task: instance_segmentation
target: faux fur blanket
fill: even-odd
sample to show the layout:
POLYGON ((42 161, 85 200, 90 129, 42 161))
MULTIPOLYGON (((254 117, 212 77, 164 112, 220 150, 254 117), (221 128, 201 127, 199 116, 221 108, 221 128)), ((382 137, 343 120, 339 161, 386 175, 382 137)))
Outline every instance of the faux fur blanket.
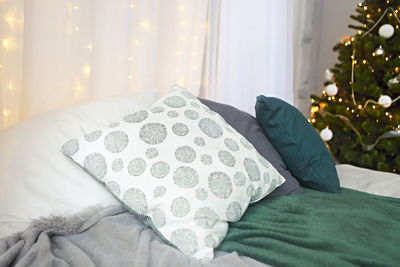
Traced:
POLYGON ((83 266, 87 267, 96 266, 157 266, 161 267, 170 266, 248 266, 261 267, 265 265, 247 257, 239 257, 236 252, 232 253, 217 252, 216 257, 212 263, 203 265, 195 259, 184 255, 177 250, 167 245, 156 236, 151 229, 141 223, 135 215, 130 213, 120 206, 104 208, 93 207, 76 215, 68 217, 56 216, 35 221, 29 229, 25 231, 0 240, 0 266, 83 266))

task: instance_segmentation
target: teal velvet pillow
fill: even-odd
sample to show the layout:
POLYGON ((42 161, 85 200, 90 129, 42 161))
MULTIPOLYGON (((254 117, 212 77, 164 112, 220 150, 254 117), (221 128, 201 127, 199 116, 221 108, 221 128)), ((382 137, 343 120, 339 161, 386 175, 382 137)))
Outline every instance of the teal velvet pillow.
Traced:
POLYGON ((284 162, 290 171, 299 181, 303 185, 320 191, 331 192, 340 192, 340 186, 338 176, 331 155, 316 130, 310 125, 305 117, 293 106, 279 99, 271 97, 258 96, 255 108, 256 112, 256 117, 258 122, 273 145, 281 156, 284 162))

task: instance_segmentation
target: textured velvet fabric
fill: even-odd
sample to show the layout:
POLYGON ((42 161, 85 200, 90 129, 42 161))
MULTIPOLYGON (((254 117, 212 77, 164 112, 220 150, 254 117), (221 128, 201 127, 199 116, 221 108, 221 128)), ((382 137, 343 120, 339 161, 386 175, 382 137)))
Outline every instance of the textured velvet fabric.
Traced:
POLYGON ((256 117, 258 122, 268 137, 272 144, 279 153, 291 173, 299 180, 301 184, 316 190, 331 192, 336 192, 340 191, 339 179, 331 155, 317 132, 300 112, 293 106, 279 99, 271 97, 258 96, 256 106, 256 117))
POLYGON ((333 194, 307 189, 301 194, 275 198, 267 201, 263 200, 250 207, 240 221, 230 225, 229 231, 223 243, 218 249, 228 252, 236 251, 241 255, 249 256, 259 261, 275 266, 399 266, 400 258, 400 199, 378 196, 349 189, 342 188, 342 193, 333 194))
POLYGON ((270 198, 282 195, 286 195, 298 193, 302 193, 303 191, 298 182, 287 169, 279 154, 274 148, 266 136, 254 117, 245 112, 239 110, 231 106, 214 102, 206 99, 200 99, 201 102, 223 117, 226 122, 253 144, 257 151, 272 164, 281 175, 286 179, 285 183, 276 189, 270 194, 265 197, 270 198))

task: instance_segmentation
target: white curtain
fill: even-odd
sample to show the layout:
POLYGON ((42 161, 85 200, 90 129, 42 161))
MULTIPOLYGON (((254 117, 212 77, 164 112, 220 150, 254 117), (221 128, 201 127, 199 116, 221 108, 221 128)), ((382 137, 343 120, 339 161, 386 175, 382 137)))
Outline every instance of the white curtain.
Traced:
POLYGON ((20 120, 47 110, 103 97, 156 87, 163 93, 176 82, 188 87, 196 94, 200 87, 207 18, 208 0, 117 0, 0 0, 0 19, 2 19, 0 33, 2 42, 0 60, 1 67, 0 108, 2 112, 0 118, 0 128, 8 126, 20 120))
POLYGON ((294 53, 296 56, 294 59, 294 85, 295 105, 305 116, 309 117, 310 113, 310 95, 316 92, 316 88, 320 88, 323 84, 318 84, 318 75, 320 67, 318 63, 320 52, 320 42, 322 18, 322 13, 323 1, 319 0, 296 0, 295 3, 294 30, 294 53))
POLYGON ((293 0, 268 1, 262 0, 223 0, 211 3, 213 10, 211 19, 210 36, 207 48, 208 64, 208 74, 205 85, 202 89, 202 95, 206 96, 217 101, 229 104, 253 114, 256 97, 261 94, 281 98, 293 104, 293 4, 293 0))
POLYGON ((0 36, 1 40, 0 55, 0 129, 47 110, 96 99, 156 87, 163 95, 175 82, 185 86, 195 94, 230 104, 254 114, 255 95, 262 94, 279 97, 293 102, 292 78, 292 24, 293 0, 108 0, 0 0, 0 36))

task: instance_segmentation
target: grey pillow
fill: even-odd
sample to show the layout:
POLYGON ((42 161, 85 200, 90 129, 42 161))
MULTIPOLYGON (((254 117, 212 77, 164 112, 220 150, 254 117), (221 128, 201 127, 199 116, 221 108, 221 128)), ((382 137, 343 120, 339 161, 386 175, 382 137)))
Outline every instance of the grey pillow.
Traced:
POLYGON ((258 125, 257 121, 254 117, 247 113, 239 110, 234 107, 204 99, 200 99, 201 102, 212 110, 218 113, 229 124, 238 132, 251 142, 258 152, 272 164, 276 169, 286 180, 286 182, 274 190, 273 192, 266 196, 266 198, 270 198, 278 196, 303 193, 303 190, 296 179, 291 174, 280 156, 263 132, 262 128, 258 125))

